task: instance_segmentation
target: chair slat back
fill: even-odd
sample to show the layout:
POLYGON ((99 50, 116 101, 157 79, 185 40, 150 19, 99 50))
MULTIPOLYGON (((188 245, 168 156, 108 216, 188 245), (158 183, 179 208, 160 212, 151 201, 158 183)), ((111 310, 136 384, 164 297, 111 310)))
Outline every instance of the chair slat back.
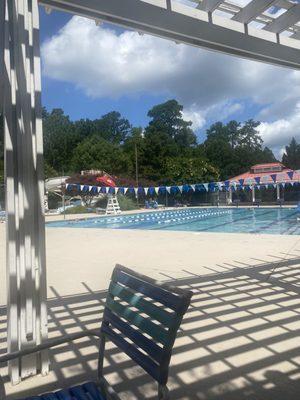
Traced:
POLYGON ((109 288, 103 320, 102 329, 103 334, 136 362, 157 381, 161 384, 166 384, 168 377, 168 369, 172 350, 178 329, 191 300, 192 292, 173 287, 166 284, 161 284, 152 279, 142 275, 122 266, 117 265, 114 270, 109 288))

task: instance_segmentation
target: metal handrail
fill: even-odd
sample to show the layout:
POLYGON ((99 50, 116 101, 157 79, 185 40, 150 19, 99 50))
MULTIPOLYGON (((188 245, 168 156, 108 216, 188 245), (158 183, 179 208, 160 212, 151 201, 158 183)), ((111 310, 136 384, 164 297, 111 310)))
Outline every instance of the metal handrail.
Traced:
POLYGON ((96 337, 101 338, 102 334, 100 330, 87 330, 85 331, 67 335, 57 339, 51 339, 43 343, 32 348, 25 349, 20 351, 12 352, 0 357, 0 364, 3 363, 14 360, 14 359, 19 358, 45 350, 58 346, 71 341, 86 337, 92 337, 92 336, 96 337))
MULTIPOLYGON (((23 350, 5 354, 5 355, 0 357, 0 364, 6 363, 15 359, 20 358, 45 350, 61 345, 65 343, 80 339, 86 337, 98 337, 99 339, 103 336, 100 329, 96 330, 87 330, 80 332, 66 335, 62 337, 56 339, 52 339, 48 340, 43 343, 32 348, 25 349, 23 350)), ((5 400, 6 396, 4 383, 1 374, 0 376, 0 399, 5 400)))

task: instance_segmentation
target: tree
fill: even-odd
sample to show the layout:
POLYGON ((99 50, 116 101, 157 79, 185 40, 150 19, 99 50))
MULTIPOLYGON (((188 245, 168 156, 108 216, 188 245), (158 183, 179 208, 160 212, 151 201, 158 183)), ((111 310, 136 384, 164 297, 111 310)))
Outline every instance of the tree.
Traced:
POLYGON ((80 141, 80 137, 74 128, 74 125, 61 109, 53 109, 51 113, 48 113, 44 108, 43 113, 44 145, 44 150, 45 162, 55 170, 59 174, 63 174, 71 172, 70 168, 73 152, 77 145, 80 141))
POLYGON ((260 125, 260 122, 251 119, 247 121, 241 126, 242 127, 238 126, 237 131, 238 129, 238 136, 237 143, 238 145, 247 149, 250 151, 261 151, 262 149, 263 140, 260 135, 256 128, 260 125))
POLYGON ((210 128, 206 130, 207 139, 206 143, 216 141, 225 143, 230 145, 230 148, 233 149, 239 144, 239 131, 241 124, 236 121, 231 121, 225 125, 221 122, 217 122, 210 126, 210 128))
POLYGON ((123 151, 128 160, 128 176, 135 177, 136 171, 136 153, 137 151, 138 163, 139 165, 141 162, 142 156, 145 152, 145 145, 143 129, 139 127, 132 128, 130 136, 128 136, 124 143, 123 147, 123 151))
POLYGON ((115 144, 119 144, 124 143, 131 130, 131 126, 128 120, 122 117, 119 112, 114 111, 103 115, 101 119, 93 121, 93 129, 92 133, 106 140, 111 143, 115 144))
POLYGON ((57 177, 59 175, 55 169, 50 165, 46 162, 44 162, 44 175, 45 179, 51 178, 53 177, 57 177))
POLYGON ((238 163, 236 159, 234 151, 234 147, 236 144, 236 137, 234 140, 233 137, 237 135, 237 132, 234 133, 233 131, 229 134, 228 126, 223 124, 222 122, 217 122, 210 127, 206 132, 207 138, 204 143, 205 153, 208 160, 220 171, 221 179, 225 179, 229 176, 235 173, 235 171, 239 168, 238 163))
POLYGON ((210 163, 205 160, 199 158, 178 157, 174 158, 170 158, 165 160, 165 166, 164 171, 165 175, 166 183, 171 184, 193 184, 199 182, 203 182, 218 181, 219 175, 217 169, 213 167, 210 163))
POLYGON ((139 153, 139 166, 140 174, 147 179, 159 182, 164 174, 165 159, 178 156, 178 148, 174 140, 167 133, 163 131, 158 131, 153 128, 146 130, 145 136, 143 142, 143 147, 139 153))
POLYGON ((263 150, 262 154, 262 158, 261 162, 265 162, 270 163, 275 162, 277 161, 272 151, 269 147, 265 147, 263 150))
POLYGON ((269 148, 263 148, 263 141, 257 129, 260 123, 253 120, 249 120, 242 124, 232 120, 226 124, 219 122, 212 125, 207 131, 207 138, 204 144, 205 151, 207 159, 220 171, 221 180, 225 180, 239 174, 247 171, 253 165, 259 163, 274 162, 275 158, 272 152, 269 148))
POLYGON ((179 104, 176 100, 169 100, 170 101, 154 106, 148 113, 148 117, 152 118, 151 119, 149 126, 146 130, 150 132, 157 131, 163 132, 175 141, 179 148, 183 149, 187 149, 196 145, 197 141, 196 135, 194 133, 191 128, 192 122, 190 121, 185 121, 183 118, 183 106, 179 104))
MULTIPOLYGON (((181 182, 185 179, 189 184, 193 180, 226 179, 246 171, 254 164, 264 162, 273 162, 275 158, 271 150, 263 147, 263 142, 257 129, 259 122, 251 120, 241 123, 233 120, 227 123, 217 122, 207 129, 207 137, 204 143, 197 145, 197 138, 191 127, 192 123, 183 119, 183 107, 175 100, 170 100, 164 103, 154 106, 148 113, 150 120, 148 126, 144 129, 131 126, 129 121, 116 111, 109 112, 98 119, 82 119, 73 122, 61 109, 55 109, 50 112, 43 110, 45 162, 45 174, 47 178, 56 175, 78 172, 84 169, 99 169, 131 181, 135 181, 136 167, 136 148, 138 153, 139 175, 139 182, 145 182, 162 183, 181 182)), ((0 125, 0 151, 1 147, 1 131, 0 125)), ((0 157, 0 170, 3 162, 0 157)))
POLYGON ((287 167, 293 169, 300 169, 300 143, 299 145, 294 137, 293 137, 289 145, 285 147, 285 152, 283 155, 282 159, 282 163, 287 167))
POLYGON ((140 174, 147 179, 159 182, 166 179, 165 169, 166 165, 166 160, 182 156, 191 157, 192 153, 195 149, 197 144, 197 140, 195 135, 191 128, 192 122, 183 120, 183 107, 175 100, 171 100, 155 106, 147 113, 150 120, 149 124, 146 128, 144 134, 143 145, 139 154, 139 165, 140 174))
POLYGON ((126 173, 128 168, 127 159, 120 147, 96 136, 92 136, 81 143, 74 149, 71 164, 73 171, 80 172, 81 170, 92 169, 102 170, 106 171, 110 174, 119 174, 126 173))

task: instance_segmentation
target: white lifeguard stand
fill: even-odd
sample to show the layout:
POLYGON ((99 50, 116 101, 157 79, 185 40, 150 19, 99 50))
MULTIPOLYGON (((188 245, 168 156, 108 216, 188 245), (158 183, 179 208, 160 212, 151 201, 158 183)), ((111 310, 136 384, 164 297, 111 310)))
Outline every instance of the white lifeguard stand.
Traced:
POLYGON ((106 215, 116 215, 121 213, 121 211, 117 197, 115 194, 108 194, 108 200, 106 210, 106 215))

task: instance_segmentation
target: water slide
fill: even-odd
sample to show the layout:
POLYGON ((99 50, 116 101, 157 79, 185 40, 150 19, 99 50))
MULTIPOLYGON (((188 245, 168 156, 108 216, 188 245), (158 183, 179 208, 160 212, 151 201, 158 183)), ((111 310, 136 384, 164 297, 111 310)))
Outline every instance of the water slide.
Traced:
POLYGON ((60 190, 62 185, 63 185, 67 182, 65 181, 71 177, 68 176, 64 176, 60 177, 50 178, 45 181, 45 184, 46 192, 51 191, 60 190))

